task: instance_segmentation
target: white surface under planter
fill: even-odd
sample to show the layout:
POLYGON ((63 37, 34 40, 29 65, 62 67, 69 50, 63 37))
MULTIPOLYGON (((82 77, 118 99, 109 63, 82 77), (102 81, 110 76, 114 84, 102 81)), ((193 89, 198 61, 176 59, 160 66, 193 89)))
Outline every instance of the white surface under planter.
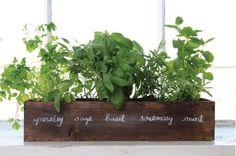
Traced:
POLYGON ((149 142, 145 141, 133 142, 126 141, 118 142, 45 142, 23 143, 23 130, 16 131, 12 130, 7 122, 0 122, 0 156, 12 156, 17 155, 32 156, 64 156, 68 155, 72 156, 76 155, 87 156, 149 156, 169 156, 173 155, 178 156, 229 156, 235 156, 235 127, 216 127, 216 141, 175 141, 149 142))

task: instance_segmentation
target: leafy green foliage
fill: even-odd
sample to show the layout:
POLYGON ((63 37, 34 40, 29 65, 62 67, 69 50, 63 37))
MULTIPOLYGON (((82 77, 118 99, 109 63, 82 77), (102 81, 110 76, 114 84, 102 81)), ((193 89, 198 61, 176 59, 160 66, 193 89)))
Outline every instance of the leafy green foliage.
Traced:
POLYGON ((204 92, 211 95, 209 91, 207 86, 212 79, 213 81, 213 74, 207 70, 211 65, 214 59, 213 54, 209 51, 204 50, 205 45, 212 41, 215 38, 211 38, 206 41, 198 36, 198 34, 202 30, 196 30, 191 27, 182 27, 183 21, 182 17, 177 17, 174 24, 165 26, 174 29, 178 32, 175 39, 173 39, 172 43, 174 48, 177 49, 177 58, 171 58, 163 51, 164 41, 161 42, 157 50, 151 51, 149 56, 145 57, 146 61, 145 65, 141 68, 141 72, 137 73, 135 89, 135 98, 142 98, 155 99, 163 101, 170 101, 174 102, 179 101, 195 101, 200 99, 200 93, 204 92))
POLYGON ((178 16, 175 21, 175 24, 178 25, 182 24, 183 22, 183 21, 182 17, 180 17, 178 16))
POLYGON ((30 68, 26 66, 26 61, 25 59, 21 59, 23 60, 19 62, 16 58, 14 58, 13 63, 4 68, 4 70, 1 76, 0 83, 1 94, 0 99, 2 102, 3 98, 7 98, 6 99, 16 98, 19 104, 23 104, 25 101, 29 99, 29 95, 27 93, 27 89, 29 89, 31 87, 28 79, 27 78, 27 73, 29 72, 30 68))
MULTIPOLYGON (((75 96, 78 93, 71 89, 76 86, 79 87, 80 83, 75 76, 70 76, 70 68, 72 52, 72 48, 70 48, 68 40, 51 35, 52 39, 51 41, 47 41, 48 35, 52 33, 56 28, 54 23, 47 24, 41 25, 36 29, 37 34, 30 38, 24 38, 23 40, 26 46, 26 50, 30 52, 37 52, 40 60, 40 66, 30 67, 26 65, 26 58, 19 61, 15 58, 12 63, 6 66, 0 78, 0 100, 6 99, 10 100, 15 98, 21 109, 23 109, 23 105, 25 101, 29 100, 49 102, 47 101, 54 101, 56 110, 59 112, 61 103, 63 101, 70 103, 75 101, 75 96)), ((13 121, 9 120, 13 127, 13 128, 18 129, 19 127, 18 119, 14 117, 13 121)))
MULTIPOLYGON (((159 100, 166 101, 194 101, 200 99, 200 93, 204 92, 210 94, 207 86, 213 78, 213 74, 208 71, 214 59, 213 53, 203 48, 215 38, 204 40, 197 35, 201 31, 188 26, 184 28, 182 25, 184 21, 181 17, 177 17, 174 24, 165 26, 176 30, 178 34, 172 42, 173 46, 177 51, 177 58, 170 58, 164 50, 165 41, 162 41, 156 50, 151 51, 149 55, 144 55, 142 46, 135 41, 131 40, 119 33, 95 32, 94 39, 85 44, 73 46, 67 38, 61 38, 52 34, 56 29, 56 25, 52 23, 40 25, 36 30, 36 34, 30 37, 26 36, 23 40, 27 51, 31 53, 37 53, 41 64, 38 66, 33 66, 27 65, 25 57, 21 60, 14 59, 12 63, 6 66, 0 77, 0 101, 6 99, 10 100, 15 99, 19 105, 18 109, 23 110, 24 106, 23 104, 28 100, 50 102, 54 102, 56 111, 60 112, 62 102, 69 103, 74 102, 76 98, 95 98, 101 100, 108 100, 116 110, 121 110, 124 106, 125 100, 138 98, 159 100)), ((16 116, 15 118, 8 119, 14 129, 20 129, 19 121, 16 116)))
POLYGON ((143 66, 142 66, 141 70, 137 71, 137 73, 135 79, 135 93, 134 98, 150 98, 159 99, 159 94, 161 91, 161 82, 163 78, 162 75, 167 65, 166 63, 166 59, 169 58, 165 52, 163 51, 162 50, 166 42, 162 41, 157 49, 153 51, 150 51, 150 55, 145 57, 146 61, 145 65, 143 66))
POLYGON ((143 49, 136 41, 132 41, 119 33, 114 33, 110 34, 106 32, 105 33, 99 32, 95 32, 94 39, 85 45, 77 46, 73 48, 75 52, 73 58, 74 63, 73 68, 80 72, 83 77, 87 79, 85 82, 85 86, 90 79, 93 83, 88 89, 90 90, 95 89, 96 95, 100 100, 106 99, 110 101, 115 109, 122 109, 124 104, 125 99, 129 98, 131 96, 134 80, 135 75, 140 68, 145 62, 143 55, 143 49))
POLYGON ((161 86, 160 99, 167 101, 186 101, 191 100, 195 101, 200 99, 200 93, 205 92, 210 95, 209 91, 207 91, 207 84, 209 84, 209 80, 213 80, 213 74, 207 71, 214 59, 213 54, 209 51, 204 50, 205 45, 214 39, 214 38, 209 39, 205 41, 202 38, 198 37, 198 33, 202 31, 196 30, 190 27, 180 27, 184 20, 180 17, 177 17, 176 20, 175 25, 168 25, 166 26, 175 29, 178 33, 176 37, 173 41, 173 46, 177 51, 177 57, 172 60, 166 61, 166 67, 163 73, 162 72, 163 81, 161 81, 161 86))
POLYGON ((51 35, 51 41, 47 41, 48 34, 51 34, 56 28, 55 24, 51 23, 42 25, 37 28, 38 34, 33 38, 35 39, 30 39, 24 38, 24 42, 27 48, 28 47, 36 52, 38 52, 38 56, 41 62, 41 66, 38 68, 32 68, 28 75, 33 79, 31 88, 32 100, 39 100, 47 102, 50 101, 54 101, 56 110, 60 112, 60 107, 61 101, 71 102, 75 100, 74 98, 76 93, 72 91, 72 87, 80 85, 81 82, 75 81, 76 76, 70 76, 70 66, 71 62, 72 50, 67 39, 51 35), (31 47, 31 42, 34 42, 35 46, 31 47))
POLYGON ((18 130, 20 129, 19 119, 10 118, 8 121, 12 126, 13 129, 18 130))

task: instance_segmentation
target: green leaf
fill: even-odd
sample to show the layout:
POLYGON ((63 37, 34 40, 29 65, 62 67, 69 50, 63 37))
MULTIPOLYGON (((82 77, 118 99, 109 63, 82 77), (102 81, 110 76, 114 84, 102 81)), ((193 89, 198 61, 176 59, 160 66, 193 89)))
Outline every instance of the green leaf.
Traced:
POLYGON ((65 43, 70 44, 69 40, 68 40, 65 38, 61 38, 65 43))
POLYGON ((100 100, 107 99, 110 94, 108 90, 107 90, 105 86, 104 86, 99 83, 100 84, 96 85, 96 87, 97 95, 100 100))
POLYGON ((211 52, 207 51, 205 51, 202 53, 207 62, 213 62, 214 58, 214 56, 211 52))
POLYGON ((136 61, 139 66, 141 66, 145 64, 145 60, 143 56, 139 54, 135 53, 133 56, 133 59, 134 57, 136 61))
POLYGON ((184 51, 187 55, 190 55, 196 53, 196 49, 195 51, 194 48, 188 47, 189 48, 185 48, 184 51))
POLYGON ((133 69, 135 69, 128 64, 124 63, 125 64, 121 64, 121 68, 126 72, 131 72, 129 73, 133 72, 133 69))
POLYGON ((115 87, 114 91, 111 96, 110 99, 113 107, 117 110, 121 110, 123 108, 125 99, 125 96, 123 92, 122 88, 118 87, 115 87))
POLYGON ((50 24, 46 24, 47 30, 49 32, 55 31, 56 29, 56 25, 52 22, 48 23, 50 24))
POLYGON ((61 99, 61 95, 59 94, 58 93, 55 97, 54 101, 54 105, 56 109, 57 112, 60 112, 61 99))
POLYGON ((86 89, 90 90, 91 89, 93 85, 93 81, 91 80, 87 80, 84 85, 86 89))
POLYGON ((205 43, 206 44, 214 40, 216 38, 212 38, 208 39, 205 43))
POLYGON ((212 97, 212 94, 207 90, 203 88, 202 91, 203 92, 207 93, 208 95, 212 97))
POLYGON ((24 94, 23 96, 22 94, 22 99, 24 102, 28 100, 29 100, 29 95, 24 94))
POLYGON ((98 68, 101 72, 106 73, 108 69, 108 68, 104 61, 100 61, 96 63, 96 67, 98 67, 98 68))
POLYGON ((16 99, 19 104, 23 104, 25 102, 22 98, 21 94, 19 94, 16 98, 16 99))
POLYGON ((132 41, 122 35, 123 34, 117 33, 112 33, 111 36, 114 41, 119 44, 121 44, 119 45, 127 48, 130 49, 134 46, 133 45, 132 41))
POLYGON ((121 87, 130 86, 133 84, 133 80, 132 77, 129 77, 128 80, 121 78, 117 76, 112 76, 111 79, 112 83, 114 83, 116 85, 121 87))
POLYGON ((209 80, 213 80, 213 74, 210 72, 205 72, 203 75, 204 78, 209 80))
POLYGON ((111 75, 109 74, 104 74, 103 77, 103 82, 106 88, 111 92, 113 92, 113 85, 111 81, 111 75))
POLYGON ((120 68, 119 68, 115 70, 115 75, 121 78, 123 78, 125 76, 125 72, 120 68))
POLYGON ((183 22, 183 21, 182 17, 180 17, 178 16, 175 21, 175 24, 178 25, 182 24, 183 22))
POLYGON ((144 52, 142 47, 138 42, 134 41, 132 41, 133 45, 133 49, 136 50, 141 54, 145 53, 144 52))
POLYGON ((199 47, 200 45, 200 44, 192 41, 188 41, 187 44, 190 48, 195 49, 199 47))
POLYGON ((178 26, 174 25, 165 25, 165 27, 176 29, 178 29, 178 26))
POLYGON ((26 46, 26 50, 29 52, 31 52, 38 48, 39 46, 39 44, 40 42, 36 40, 30 40, 26 42, 25 41, 26 46))
POLYGON ((204 43, 203 39, 199 39, 196 37, 191 37, 191 42, 198 43, 196 44, 203 45, 204 43))
POLYGON ((94 32, 94 37, 97 38, 103 35, 103 32, 94 32))
POLYGON ((159 44, 157 50, 158 51, 162 50, 166 43, 165 39, 164 41, 163 39, 159 44))
POLYGON ((194 32, 196 33, 203 32, 203 30, 195 30, 194 32))
POLYGON ((173 63, 173 68, 174 66, 175 71, 179 71, 182 66, 181 61, 180 63, 179 59, 175 59, 173 63))
POLYGON ((51 38, 52 41, 57 41, 59 39, 58 36, 56 36, 52 35, 51 38))
POLYGON ((83 87, 81 85, 77 85, 77 86, 71 89, 72 92, 79 93, 83 91, 83 87))
POLYGON ((186 37, 197 36, 197 33, 190 27, 185 27, 180 31, 180 35, 186 37))
POLYGON ((186 41, 182 40, 178 39, 179 40, 173 40, 172 43, 174 48, 183 48, 184 46, 184 42, 186 41))
POLYGON ((73 84, 73 82, 69 80, 65 80, 60 83, 62 84, 59 84, 59 87, 62 92, 64 92, 68 90, 69 90, 69 89, 73 84))
POLYGON ((57 95, 58 93, 59 95, 60 91, 56 89, 57 90, 52 90, 46 94, 48 95, 47 96, 45 95, 47 97, 42 97, 46 100, 44 101, 53 101, 57 95))
POLYGON ((72 101, 72 97, 71 99, 72 95, 70 94, 66 94, 64 95, 64 99, 67 103, 71 103, 72 101))
POLYGON ((20 125, 18 121, 14 121, 12 125, 12 128, 16 130, 19 130, 20 129, 20 125))

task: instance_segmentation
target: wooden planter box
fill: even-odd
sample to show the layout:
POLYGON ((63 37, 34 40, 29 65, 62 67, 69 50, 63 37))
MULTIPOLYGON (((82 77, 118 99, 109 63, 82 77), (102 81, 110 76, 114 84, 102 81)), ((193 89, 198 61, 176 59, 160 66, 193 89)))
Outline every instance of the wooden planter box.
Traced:
POLYGON ((204 140, 214 140, 215 114, 215 103, 207 100, 203 100, 196 102, 181 102, 171 103, 140 101, 131 101, 125 103, 125 108, 121 111, 114 110, 109 102, 99 101, 78 101, 72 104, 62 104, 61 113, 56 113, 53 103, 35 102, 26 101, 24 113, 24 141, 91 141, 95 140, 104 141, 133 141, 137 140, 160 141, 195 140, 193 141, 204 140))

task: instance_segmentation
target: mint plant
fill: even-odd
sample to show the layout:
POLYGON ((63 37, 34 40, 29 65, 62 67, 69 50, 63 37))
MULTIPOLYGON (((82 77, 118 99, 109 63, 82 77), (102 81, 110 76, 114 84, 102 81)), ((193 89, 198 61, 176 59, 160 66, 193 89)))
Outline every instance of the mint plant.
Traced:
POLYGON ((200 30, 194 29, 191 27, 182 27, 183 21, 182 17, 177 17, 174 25, 165 25, 168 27, 176 30, 178 33, 176 37, 173 41, 173 46, 177 51, 177 57, 173 59, 166 62, 166 68, 163 73, 164 81, 161 82, 160 100, 169 101, 196 101, 200 99, 200 93, 204 92, 211 95, 208 89, 208 85, 213 78, 213 74, 210 72, 208 70, 212 63, 214 59, 213 55, 209 50, 205 50, 205 46, 215 38, 212 38, 205 40, 199 37, 198 33, 203 32, 200 30))

